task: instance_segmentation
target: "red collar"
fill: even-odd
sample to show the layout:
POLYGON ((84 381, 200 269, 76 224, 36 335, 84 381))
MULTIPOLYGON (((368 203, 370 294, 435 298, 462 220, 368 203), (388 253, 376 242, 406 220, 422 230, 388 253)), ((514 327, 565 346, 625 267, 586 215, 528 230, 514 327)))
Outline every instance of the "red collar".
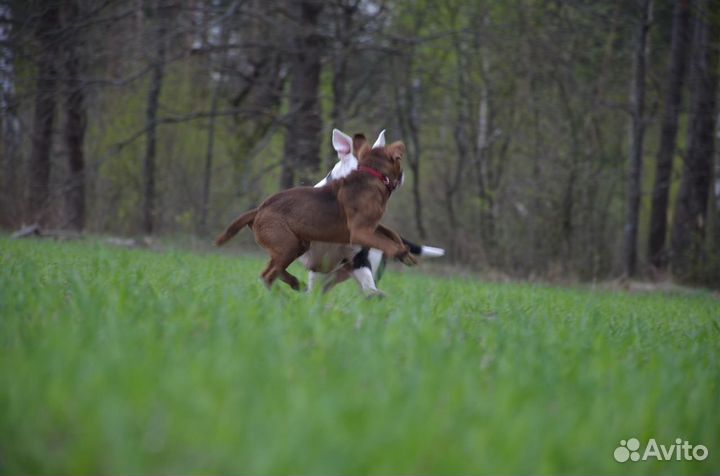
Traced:
POLYGON ((359 166, 357 170, 361 172, 365 172, 381 180, 386 187, 389 193, 392 193, 400 184, 400 180, 392 180, 388 177, 380 172, 370 167, 364 166, 359 166))

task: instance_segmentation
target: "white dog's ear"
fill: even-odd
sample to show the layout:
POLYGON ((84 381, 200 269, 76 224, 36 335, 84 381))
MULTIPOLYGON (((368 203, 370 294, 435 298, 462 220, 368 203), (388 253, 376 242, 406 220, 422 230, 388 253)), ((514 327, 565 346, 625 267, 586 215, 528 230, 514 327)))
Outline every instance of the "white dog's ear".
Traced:
POLYGON ((333 147, 338 154, 338 158, 341 159, 346 156, 353 153, 353 142, 351 137, 345 134, 341 131, 337 129, 333 129, 332 139, 333 147))
POLYGON ((380 133, 372 148, 380 147, 384 147, 385 145, 385 129, 383 129, 380 133))

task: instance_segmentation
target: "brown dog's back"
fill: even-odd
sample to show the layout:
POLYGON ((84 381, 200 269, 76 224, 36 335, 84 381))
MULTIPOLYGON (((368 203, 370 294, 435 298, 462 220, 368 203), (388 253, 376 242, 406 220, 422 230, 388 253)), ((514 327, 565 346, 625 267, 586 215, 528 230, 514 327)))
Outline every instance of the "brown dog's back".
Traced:
POLYGON ((258 209, 253 229, 257 234, 266 224, 273 225, 279 220, 283 221, 296 237, 302 241, 319 241, 347 243, 349 239, 346 216, 338 201, 337 196, 336 186, 329 185, 321 188, 305 187, 298 187, 280 192, 267 199, 258 209))

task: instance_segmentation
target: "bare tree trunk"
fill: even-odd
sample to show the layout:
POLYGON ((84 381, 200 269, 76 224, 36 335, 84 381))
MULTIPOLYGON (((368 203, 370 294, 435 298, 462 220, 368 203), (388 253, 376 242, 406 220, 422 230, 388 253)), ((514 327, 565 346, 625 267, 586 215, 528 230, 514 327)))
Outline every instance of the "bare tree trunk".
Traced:
POLYGON ((318 0, 303 0, 297 3, 291 0, 289 4, 297 10, 297 21, 292 64, 292 74, 289 97, 289 112, 287 120, 288 126, 285 138, 283 167, 281 177, 281 186, 286 189, 296 185, 296 178, 299 183, 310 183, 311 175, 317 172, 320 164, 320 147, 322 124, 319 95, 322 50, 322 37, 318 30, 319 17, 323 7, 323 2, 318 0))
MULTIPOLYGON (((720 258, 720 156, 716 149, 715 156, 715 162, 713 184, 713 194, 712 199, 714 204, 715 216, 715 232, 716 234, 714 240, 718 253, 718 258, 720 258)), ((718 127, 717 123, 715 127, 718 127)))
POLYGON ((145 233, 152 234, 155 229, 156 205, 156 178, 155 174, 156 164, 156 141, 157 113, 164 72, 165 51, 164 38, 164 27, 160 18, 156 18, 156 51, 152 66, 150 85, 147 99, 146 118, 146 146, 143 169, 144 187, 143 218, 143 229, 145 233))
POLYGON ((352 0, 348 3, 342 2, 338 5, 335 20, 335 33, 333 57, 333 77, 332 81, 333 101, 331 114, 332 124, 333 128, 343 129, 345 123, 347 106, 346 95, 347 73, 349 57, 349 53, 354 16, 358 8, 358 4, 357 0, 352 0))
MULTIPOLYGON (((710 263, 715 262, 714 271, 711 266, 709 275, 707 277, 706 284, 720 289, 720 156, 716 147, 715 155, 714 175, 713 177, 711 195, 709 202, 710 207, 708 212, 710 215, 707 222, 712 222, 709 232, 709 236, 705 239, 708 245, 707 250, 710 255, 710 263)), ((718 128, 718 123, 715 127, 718 128)))
MULTIPOLYGON (((487 244, 484 226, 486 217, 484 208, 487 204, 487 199, 484 169, 484 149, 481 153, 480 148, 487 145, 488 131, 487 114, 482 114, 488 111, 482 107, 487 106, 486 97, 481 97, 478 119, 477 129, 473 131, 470 109, 473 105, 467 100, 471 96, 467 76, 469 69, 466 59, 468 55, 460 35, 453 35, 456 58, 455 70, 457 91, 455 98, 455 106, 457 113, 456 123, 454 129, 454 136, 456 144, 458 159, 458 165, 454 185, 456 190, 461 188, 465 166, 468 161, 475 166, 477 196, 481 207, 479 213, 480 229, 483 245, 487 248, 487 244), (470 138, 475 134, 476 138, 474 143, 470 138)), ((483 87, 483 93, 487 90, 483 87)))
MULTIPOLYGON (((241 82, 233 81, 228 86, 228 91, 234 90, 231 102, 232 106, 262 112, 258 114, 234 116, 236 125, 236 159, 232 161, 234 180, 239 183, 248 179, 245 157, 268 138, 282 122, 281 110, 287 76, 286 53, 282 48, 270 48, 258 47, 249 49, 240 66, 241 82)), ((239 41, 254 44, 262 44, 268 41, 283 45, 286 28, 284 22, 279 32, 268 32, 267 23, 259 21, 251 21, 239 37, 239 41)), ((262 0, 245 0, 243 4, 245 8, 258 14, 260 18, 270 17, 277 7, 275 3, 262 0)))
POLYGON ((73 30, 68 35, 68 43, 64 49, 66 53, 65 70, 68 88, 66 103, 65 140, 67 148, 70 175, 69 182, 66 192, 66 200, 68 215, 68 225, 73 229, 82 230, 85 225, 86 206, 85 197, 85 164, 83 148, 86 125, 86 116, 83 85, 81 78, 81 57, 82 45, 77 27, 72 24, 78 20, 79 10, 76 0, 69 0, 66 4, 65 18, 66 28, 73 30))
POLYGON ((629 161, 629 171, 627 189, 627 199, 626 220, 624 230, 623 269, 625 277, 635 276, 637 268, 637 240, 641 191, 642 184, 643 146, 645 123, 645 87, 647 36, 651 21, 652 0, 641 0, 642 15, 638 26, 636 44, 633 81, 631 95, 632 118, 631 133, 631 143, 629 161))
POLYGON ((657 158, 652 200, 648 245, 648 259, 653 266, 661 268, 666 265, 665 247, 667 232, 667 222, 669 195, 673 162, 675 152, 679 117, 682 100, 682 90, 686 75, 692 33, 691 10, 691 0, 676 0, 674 10, 671 55, 665 99, 660 142, 657 158))
MULTIPOLYGON (((462 169, 464 166, 464 159, 468 156, 458 153, 455 163, 448 163, 447 167, 443 167, 443 201, 450 228, 453 232, 449 234, 448 257, 454 263, 458 257, 458 253, 457 238, 459 227, 455 210, 454 197, 458 190, 457 183, 462 176, 462 169)), ((444 98, 443 111, 443 118, 439 129, 440 135, 440 143, 449 143, 448 133, 453 123, 451 119, 451 98, 447 96, 444 98)), ((457 122, 452 128, 456 143, 459 151, 463 145, 458 142, 458 131, 457 122)))
POLYGON ((208 119, 208 130, 206 152, 203 180, 202 202, 199 229, 200 233, 204 233, 207 228, 207 220, 208 216, 212 175, 212 168, 214 149, 216 115, 222 78, 220 78, 214 87, 211 98, 210 115, 208 119))
POLYGON ((2 140, 2 193, 0 193, 0 226, 14 226, 18 218, 17 207, 20 202, 16 197, 17 191, 17 175, 16 170, 20 162, 20 123, 17 112, 17 105, 15 89, 16 75, 15 76, 12 30, 12 12, 10 2, 1 2, 0 7, 0 112, 2 140))
POLYGON ((481 201, 480 220, 481 228, 480 232, 488 256, 494 256, 493 252, 496 245, 495 220, 495 210, 494 193, 497 188, 492 182, 493 168, 491 162, 491 132, 493 120, 493 113, 490 101, 491 95, 488 83, 489 77, 489 68, 484 48, 477 48, 481 55, 482 75, 480 97, 480 103, 478 109, 478 116, 476 138, 474 150, 478 189, 478 196, 481 201))
POLYGON ((420 138, 420 123, 418 102, 420 94, 420 80, 416 78, 409 87, 409 109, 408 122, 413 154, 412 158, 408 158, 407 161, 413 174, 413 184, 412 188, 413 196, 415 222, 420 238, 425 239, 427 236, 423 221, 422 210, 422 203, 420 193, 420 164, 422 153, 420 138))
POLYGON ((715 144, 714 139, 717 109, 718 63, 717 45, 720 40, 720 26, 714 19, 720 12, 720 8, 716 1, 700 2, 694 21, 694 45, 691 72, 691 106, 690 143, 684 167, 673 223, 671 246, 671 261, 673 274, 680 277, 690 277, 700 264, 702 247, 706 233, 708 200, 710 191, 715 144))
MULTIPOLYGON (((708 202, 708 228, 707 235, 705 239, 707 245, 706 250, 709 256, 708 262, 710 262, 709 271, 703 280, 706 285, 716 288, 720 288, 720 155, 716 150, 714 154, 715 163, 713 167, 713 176, 711 180, 711 187, 710 196, 708 202)), ((718 124, 716 124, 716 130, 719 134, 718 124)))
MULTIPOLYGON (((217 65, 214 65, 213 57, 211 55, 210 66, 211 71, 218 67, 218 77, 215 83, 212 91, 210 109, 210 115, 208 119, 208 130, 205 161, 203 179, 202 199, 198 231, 202 234, 207 231, 207 223, 209 212, 211 187, 212 181, 212 172, 214 153, 216 117, 221 90, 223 84, 228 50, 227 49, 222 52, 217 65)), ((223 30, 217 34, 221 39, 221 44, 227 44, 229 36, 229 27, 218 25, 223 30)), ((213 81, 211 73, 211 82, 213 81)))
POLYGON ((36 91, 32 138, 32 148, 29 160, 29 171, 27 205, 27 220, 44 224, 47 220, 47 209, 49 198, 49 185, 51 162, 52 135, 56 105, 55 100, 55 95, 57 87, 57 72, 55 62, 57 50, 59 19, 57 5, 51 2, 45 6, 37 27, 36 34, 39 43, 40 51, 38 55, 36 91))
MULTIPOLYGON (((410 79, 404 76, 409 76, 412 71, 412 51, 405 56, 400 58, 405 72, 400 78, 394 70, 391 74, 392 79, 397 121, 403 137, 409 137, 409 152, 406 159, 413 176, 413 184, 412 188, 414 208, 414 216, 417 230, 421 238, 426 237, 422 216, 422 203, 420 193, 420 161, 422 154, 420 139, 420 121, 417 102, 420 95, 420 78, 410 79), (404 87, 398 85, 402 80, 404 87)), ((452 201, 452 195, 447 195, 452 201)))
MULTIPOLYGON (((558 79, 557 83, 570 134, 570 148, 571 152, 569 160, 567 161, 568 175, 563 188, 562 198, 560 204, 560 222, 561 236, 565 245, 564 256, 565 263, 573 263, 574 241, 576 228, 575 217, 575 187, 578 175, 578 162, 581 158, 582 152, 580 140, 581 130, 579 130, 582 126, 574 109, 564 83, 558 79)), ((558 247, 558 251, 562 252, 561 247, 558 247)))

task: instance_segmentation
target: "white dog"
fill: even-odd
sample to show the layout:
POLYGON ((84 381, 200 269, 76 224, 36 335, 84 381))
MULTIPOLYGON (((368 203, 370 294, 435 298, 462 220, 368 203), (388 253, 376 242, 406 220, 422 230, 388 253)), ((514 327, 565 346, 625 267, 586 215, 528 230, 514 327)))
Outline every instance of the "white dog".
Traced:
MULTIPOLYGON (((381 250, 363 248, 359 246, 320 242, 312 242, 308 251, 299 258, 308 270, 308 291, 312 290, 319 281, 323 281, 323 287, 326 292, 337 284, 352 276, 359 284, 366 295, 383 295, 376 287, 376 280, 380 279, 386 259, 381 250)), ((358 160, 354 155, 352 138, 337 129, 333 129, 332 144, 338 155, 338 162, 323 180, 317 183, 314 187, 321 187, 333 180, 339 179, 348 175, 358 167, 358 160)), ((444 249, 427 246, 418 246, 402 238, 413 254, 430 257, 439 257, 445 254, 444 249)), ((382 130, 372 147, 385 147, 385 130, 382 130)))

